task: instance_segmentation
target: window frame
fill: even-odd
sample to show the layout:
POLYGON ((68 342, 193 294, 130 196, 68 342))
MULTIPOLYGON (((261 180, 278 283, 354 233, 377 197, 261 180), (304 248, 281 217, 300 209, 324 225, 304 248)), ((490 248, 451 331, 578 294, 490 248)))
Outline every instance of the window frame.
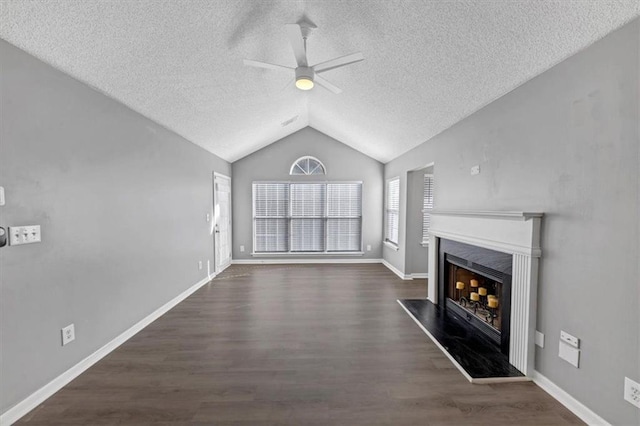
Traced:
POLYGON ((327 174, 327 170, 325 165, 317 157, 306 155, 299 158, 293 162, 290 168, 289 175, 296 176, 321 176, 327 174), (311 173, 306 173, 299 165, 299 163, 304 160, 312 160, 318 163, 321 168, 322 173, 312 173, 317 169, 317 165, 311 173), (296 166, 304 173, 294 173, 296 166))
POLYGON ((432 212, 434 208, 434 193, 435 179, 433 173, 424 173, 423 182, 423 207, 422 211, 423 215, 422 224, 422 238, 421 245, 424 247, 428 247, 429 243, 429 236, 431 217, 432 212), (427 186, 427 180, 430 179, 430 192, 428 195, 427 186), (428 204, 427 199, 430 196, 430 201, 428 204), (428 221, 429 225, 425 226, 428 221), (427 205, 430 204, 430 207, 427 205))
POLYGON ((400 176, 398 176, 387 179, 385 186, 385 227, 384 244, 395 250, 399 250, 399 240, 400 234, 399 230, 400 208, 400 176), (389 235, 390 217, 391 212, 396 214, 396 227, 397 241, 393 241, 389 235), (390 208, 390 199, 391 185, 395 182, 397 182, 398 189, 397 190, 397 209, 390 208))
POLYGON ((274 256, 320 256, 351 255, 360 256, 364 255, 363 246, 363 213, 364 185, 363 181, 328 181, 252 181, 252 243, 253 243, 251 255, 256 257, 265 256, 273 257, 274 256), (325 186, 325 196, 322 216, 324 227, 324 251, 291 251, 292 225, 292 219, 302 219, 292 215, 292 206, 291 185, 299 184, 321 184, 325 186), (288 235, 287 240, 287 251, 269 252, 256 252, 256 219, 260 219, 256 215, 256 199, 255 192, 256 184, 283 184, 287 185, 288 197, 288 210, 285 217, 287 222, 288 235), (360 215, 356 217, 347 217, 329 216, 328 213, 329 204, 327 194, 327 187, 332 184, 356 184, 360 186, 360 215), (359 249, 352 251, 328 251, 328 223, 329 219, 355 219, 359 219, 359 249))

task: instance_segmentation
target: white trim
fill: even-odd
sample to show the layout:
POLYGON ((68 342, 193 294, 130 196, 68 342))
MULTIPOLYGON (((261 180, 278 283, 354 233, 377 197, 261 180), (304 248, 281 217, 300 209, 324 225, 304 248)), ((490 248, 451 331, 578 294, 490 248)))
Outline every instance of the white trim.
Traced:
POLYGON ((429 241, 422 241, 420 244, 420 246, 424 248, 428 248, 429 246, 429 241))
POLYGON ((399 174, 398 176, 392 177, 385 180, 384 207, 384 216, 383 220, 384 232, 384 238, 383 243, 392 249, 397 251, 399 249, 400 229, 400 217, 401 195, 401 180, 399 174), (398 219, 398 241, 394 242, 388 238, 391 236, 387 235, 389 221, 389 213, 394 210, 389 208, 389 183, 398 180, 398 207, 397 211, 398 219))
POLYGON ((362 250, 357 252, 257 252, 259 253, 253 252, 249 254, 253 257, 281 257, 310 256, 351 256, 353 257, 362 256, 365 254, 362 250))
POLYGON ((399 251, 399 246, 396 244, 388 240, 383 240, 383 244, 387 247, 395 251, 399 251))
POLYGON ((266 258, 262 259, 242 259, 232 260, 232 264, 243 264, 247 265, 258 264, 379 264, 383 263, 383 259, 363 259, 355 258, 353 259, 345 258, 325 259, 315 258, 266 258))
POLYGON ((541 248, 524 246, 507 243, 463 235, 431 228, 430 233, 442 238, 453 240, 473 245, 485 247, 493 250, 512 254, 516 253, 533 257, 541 257, 541 248))
POLYGON ((410 171, 414 172, 418 171, 431 167, 435 165, 435 162, 431 162, 425 165, 421 166, 420 166, 414 169, 410 170, 410 171))
POLYGON ((452 210, 432 209, 432 215, 460 216, 477 217, 486 217, 506 219, 527 220, 533 218, 542 218, 545 213, 537 212, 505 211, 478 211, 456 210, 452 210))
POLYGON ((223 268, 219 271, 214 273, 212 278, 211 279, 215 278, 215 276, 219 275, 221 273, 234 263, 232 258, 229 263, 222 267, 223 268))
POLYGON ((229 246, 229 259, 232 260, 233 244, 233 237, 232 233, 233 225, 233 215, 232 206, 233 202, 232 195, 232 182, 231 177, 225 175, 214 171, 213 174, 213 207, 211 227, 213 242, 213 254, 214 274, 219 274, 231 264, 230 262, 223 265, 217 265, 217 255, 216 235, 220 235, 215 231, 217 224, 218 226, 215 210, 218 192, 216 188, 216 179, 227 179, 229 182, 229 232, 228 240, 229 246))
MULTIPOLYGON (((294 161, 294 162, 290 168, 289 175, 297 176, 301 176, 300 174, 293 174, 294 169, 299 162, 304 159, 311 159, 317 161, 320 165, 322 167, 323 171, 322 175, 326 175, 327 174, 327 170, 324 164, 317 158, 312 156, 307 155, 301 157, 294 161)), ((302 176, 306 176, 313 175, 311 174, 303 173, 302 176)))
POLYGON ((516 382, 531 381, 531 378, 525 376, 511 377, 481 378, 475 378, 471 377, 437 340, 415 317, 401 302, 400 300, 397 300, 398 303, 413 320, 443 353, 448 358, 451 360, 454 365, 468 381, 474 384, 484 384, 499 383, 516 382))
POLYGON ((409 279, 427 279, 428 277, 428 273, 412 273, 407 275, 411 278, 409 279))
POLYGON ((35 408, 104 357, 113 351, 147 326, 167 312, 192 294, 204 285, 211 281, 209 278, 205 278, 181 293, 177 296, 157 309, 146 317, 94 352, 24 399, 5 412, 0 417, 0 425, 10 425, 15 422, 35 408))
POLYGON ((390 263, 384 259, 382 259, 382 264, 385 266, 400 278, 403 280, 411 280, 410 276, 406 275, 390 263))
POLYGON ((611 426, 610 423, 605 420, 590 409, 536 370, 534 370, 533 379, 534 383, 562 404, 568 409, 582 420, 589 425, 594 425, 611 426))

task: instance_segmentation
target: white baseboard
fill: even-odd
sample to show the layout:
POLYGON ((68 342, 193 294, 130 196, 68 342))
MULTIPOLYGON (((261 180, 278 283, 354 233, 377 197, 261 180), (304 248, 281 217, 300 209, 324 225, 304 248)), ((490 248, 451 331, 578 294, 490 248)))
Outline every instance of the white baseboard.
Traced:
POLYGON ((232 264, 246 264, 250 265, 265 264, 339 264, 378 264, 383 263, 383 259, 368 259, 356 258, 352 259, 348 258, 330 259, 308 258, 295 258, 291 259, 283 258, 271 258, 267 259, 242 259, 232 260, 232 264))
POLYGON ((218 275, 228 268, 230 266, 233 264, 233 260, 231 260, 230 263, 227 264, 218 271, 217 272, 213 274, 213 278, 214 277, 218 275))
POLYGON ((390 263, 384 259, 383 258, 382 263, 385 266, 400 278, 403 280, 410 280, 412 279, 410 275, 406 275, 390 263))
POLYGON ((413 274, 409 274, 410 279, 427 279, 428 277, 428 273, 411 273, 413 274))
POLYGON ((105 345, 57 377, 5 412, 0 415, 0 425, 4 426, 8 426, 15 422, 35 408, 78 376, 136 334, 196 291, 211 280, 207 277, 189 288, 150 314, 105 345))
POLYGON ((583 404, 577 400, 542 374, 535 370, 534 369, 533 382, 562 404, 582 420, 589 425, 607 426, 611 426, 609 423, 583 404))

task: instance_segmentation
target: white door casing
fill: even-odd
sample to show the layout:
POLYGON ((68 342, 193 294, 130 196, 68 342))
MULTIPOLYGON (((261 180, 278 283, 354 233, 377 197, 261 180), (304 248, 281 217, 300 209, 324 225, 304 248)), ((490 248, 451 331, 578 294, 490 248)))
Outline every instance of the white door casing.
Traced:
POLYGON ((218 274, 231 264, 231 232, 232 228, 231 205, 231 178, 214 172, 214 251, 215 273, 218 274))

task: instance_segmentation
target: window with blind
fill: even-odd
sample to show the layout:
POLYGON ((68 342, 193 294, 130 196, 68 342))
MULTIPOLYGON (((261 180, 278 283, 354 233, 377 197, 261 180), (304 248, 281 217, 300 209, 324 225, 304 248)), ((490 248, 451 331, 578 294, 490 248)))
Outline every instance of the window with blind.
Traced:
POLYGON ((254 224, 254 253, 303 253, 358 252, 362 250, 361 234, 362 186, 361 182, 343 183, 303 183, 253 182, 254 224))
POLYGON ((429 242, 429 232, 431 221, 431 214, 433 207, 433 198, 434 182, 434 178, 432 174, 425 174, 424 177, 423 204, 423 225, 422 244, 426 246, 429 242))
POLYGON ((386 198, 386 223, 385 240, 395 245, 398 245, 399 221, 399 197, 400 193, 399 184, 400 182, 398 177, 387 181, 386 198))

